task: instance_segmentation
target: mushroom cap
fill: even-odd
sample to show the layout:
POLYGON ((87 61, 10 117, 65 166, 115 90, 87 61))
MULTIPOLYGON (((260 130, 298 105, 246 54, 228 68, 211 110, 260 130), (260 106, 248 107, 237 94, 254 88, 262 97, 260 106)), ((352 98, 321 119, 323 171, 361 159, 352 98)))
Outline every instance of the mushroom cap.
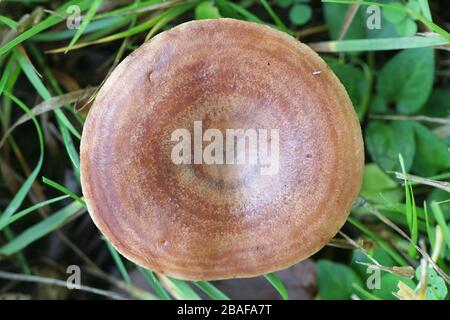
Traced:
POLYGON ((308 47, 286 34, 263 25, 230 19, 217 19, 188 22, 161 33, 132 53, 116 68, 99 92, 85 122, 81 143, 81 183, 90 214, 95 224, 118 251, 130 260, 153 271, 183 279, 206 280, 256 276, 288 267, 312 255, 324 246, 342 227, 360 190, 364 160, 363 142, 359 122, 344 87, 323 60, 308 47), (279 165, 277 174, 261 174, 261 165, 231 164, 174 164, 170 155, 176 142, 170 140, 175 129, 185 128, 193 135, 194 121, 202 121, 202 131, 215 127, 225 134, 226 129, 279 129, 279 165))

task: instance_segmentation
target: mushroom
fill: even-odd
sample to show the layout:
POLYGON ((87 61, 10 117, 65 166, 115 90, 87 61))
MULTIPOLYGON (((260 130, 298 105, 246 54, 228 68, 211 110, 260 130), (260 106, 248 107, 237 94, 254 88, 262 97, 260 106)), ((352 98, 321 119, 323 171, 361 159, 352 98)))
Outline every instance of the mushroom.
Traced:
POLYGON ((86 120, 81 141, 81 184, 91 217, 99 229, 118 251, 130 260, 156 272, 187 280, 208 280, 255 276, 286 268, 312 255, 324 246, 342 227, 360 190, 364 160, 363 144, 360 126, 351 102, 343 86, 322 59, 308 47, 290 36, 267 26, 230 19, 217 19, 188 22, 161 33, 132 53, 116 68, 99 92, 86 120), (220 154, 238 150, 234 145, 220 149, 220 132, 224 142, 229 129, 241 129, 245 133, 234 140, 244 139, 246 148, 252 141, 246 130, 253 130, 272 147, 262 150, 263 140, 258 140, 258 156, 266 151, 278 157, 277 170, 265 175, 260 169, 268 162, 247 163, 225 162, 220 154), (172 158, 173 149, 182 141, 181 137, 194 140, 181 153, 185 162, 175 163, 172 158), (203 157, 211 143, 216 143, 212 163, 203 157))

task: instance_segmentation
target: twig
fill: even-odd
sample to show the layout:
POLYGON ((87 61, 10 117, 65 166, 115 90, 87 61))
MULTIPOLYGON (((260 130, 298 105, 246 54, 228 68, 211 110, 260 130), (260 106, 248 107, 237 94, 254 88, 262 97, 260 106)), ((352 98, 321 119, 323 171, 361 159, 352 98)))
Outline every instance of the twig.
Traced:
POLYGON ((398 172, 394 172, 396 178, 403 180, 408 180, 416 183, 430 186, 441 189, 445 191, 450 193, 450 183, 448 182, 438 181, 429 179, 408 174, 406 176, 402 173, 398 172))
POLYGON ((413 116, 391 115, 375 115, 373 114, 368 116, 371 119, 389 120, 404 121, 418 121, 434 123, 442 124, 446 125, 450 125, 450 119, 425 116, 421 115, 417 116, 413 116))
MULTIPOLYGON (((78 101, 84 97, 86 97, 95 92, 96 88, 88 88, 71 92, 63 95, 51 98, 40 103, 31 109, 32 115, 36 116, 63 106, 67 104, 73 103, 78 101)), ((31 119, 31 118, 28 114, 24 114, 10 127, 8 129, 5 134, 2 138, 0 142, 0 149, 6 141, 6 139, 15 128, 31 119)))
POLYGON ((94 269, 88 266, 85 269, 88 273, 110 283, 120 289, 124 290, 134 298, 144 300, 157 300, 160 299, 153 294, 147 291, 129 284, 114 277, 100 270, 100 272, 96 269, 94 269))
POLYGON ((359 4, 353 4, 349 6, 349 7, 339 33, 338 40, 342 40, 345 36, 357 12, 360 6, 359 4))
MULTIPOLYGON (((62 280, 45 277, 31 275, 27 275, 7 272, 3 271, 0 271, 0 278, 8 280, 17 281, 37 283, 56 286, 63 287, 67 288, 67 282, 62 280)), ((78 290, 88 292, 106 297, 117 300, 125 300, 126 298, 116 293, 109 291, 87 286, 82 285, 77 289, 72 290, 78 290)))
MULTIPOLYGON (((366 203, 367 209, 384 223, 394 230, 406 240, 412 243, 412 239, 401 229, 386 217, 380 213, 377 209, 368 203, 366 203)), ((428 260, 428 262, 439 275, 445 280, 447 284, 450 284, 450 277, 444 272, 442 270, 433 260, 428 254, 428 253, 421 248, 416 245, 415 246, 417 250, 422 256, 428 260)))
POLYGON ((296 34, 296 38, 299 39, 315 34, 323 32, 327 30, 328 29, 326 25, 316 25, 318 26, 313 26, 309 28, 302 30, 298 31, 296 34))

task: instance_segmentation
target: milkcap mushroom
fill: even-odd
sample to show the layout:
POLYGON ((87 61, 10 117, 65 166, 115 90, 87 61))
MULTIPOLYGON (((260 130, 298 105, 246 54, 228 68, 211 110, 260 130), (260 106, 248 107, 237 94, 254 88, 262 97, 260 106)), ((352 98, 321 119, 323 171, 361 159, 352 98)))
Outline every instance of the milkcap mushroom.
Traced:
POLYGON ((229 19, 217 19, 188 22, 161 33, 129 55, 113 72, 99 92, 86 120, 81 141, 81 184, 91 217, 99 229, 118 251, 130 260, 153 271, 183 279, 207 280, 254 276, 286 268, 312 255, 324 246, 342 227, 360 190, 364 159, 363 144, 360 126, 350 100, 343 86, 322 59, 307 46, 288 35, 264 25, 229 19), (194 139, 199 137, 194 128, 200 124, 203 135, 189 146, 192 154, 182 154, 188 159, 195 156, 194 144, 201 143, 203 152, 212 141, 205 138, 206 131, 213 128, 223 133, 224 140, 228 129, 254 129, 278 132, 278 164, 275 174, 261 174, 261 164, 205 163, 204 159, 190 163, 175 163, 171 157, 174 149, 173 133, 180 128, 194 139))

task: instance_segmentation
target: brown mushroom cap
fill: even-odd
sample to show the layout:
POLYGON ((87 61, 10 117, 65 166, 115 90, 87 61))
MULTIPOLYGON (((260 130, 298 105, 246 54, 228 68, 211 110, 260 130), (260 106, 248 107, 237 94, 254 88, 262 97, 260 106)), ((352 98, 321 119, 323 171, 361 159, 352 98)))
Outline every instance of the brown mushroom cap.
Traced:
POLYGON ((85 123, 81 144, 81 183, 90 213, 96 225, 117 250, 132 261, 157 272, 184 279, 205 280, 254 276, 288 267, 310 256, 324 246, 342 226, 360 190, 364 158, 361 130, 350 100, 343 86, 322 59, 308 47, 288 35, 263 25, 228 19, 188 22, 160 34, 128 56, 115 70, 100 91, 85 123), (176 165, 171 160, 172 143, 171 133, 180 127, 193 132, 193 122, 202 120, 204 129, 251 128, 279 129, 279 172, 274 175, 261 175, 258 166, 206 164, 176 165))

